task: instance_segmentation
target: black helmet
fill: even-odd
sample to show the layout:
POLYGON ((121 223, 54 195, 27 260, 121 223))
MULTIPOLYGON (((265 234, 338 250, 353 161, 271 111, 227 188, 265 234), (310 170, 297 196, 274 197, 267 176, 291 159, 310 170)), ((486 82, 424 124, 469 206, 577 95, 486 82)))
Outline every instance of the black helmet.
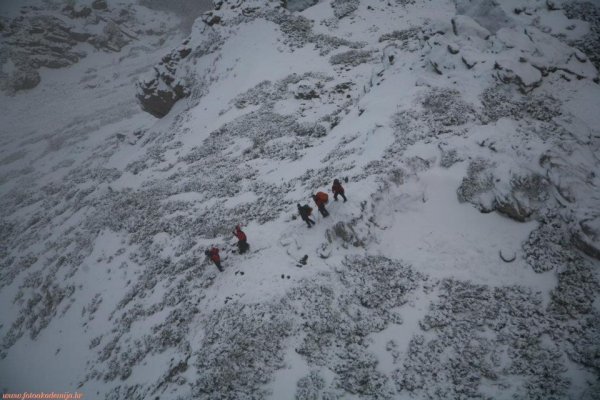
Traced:
POLYGON ((339 184, 340 183, 338 179, 334 179, 333 183, 335 184, 339 184))

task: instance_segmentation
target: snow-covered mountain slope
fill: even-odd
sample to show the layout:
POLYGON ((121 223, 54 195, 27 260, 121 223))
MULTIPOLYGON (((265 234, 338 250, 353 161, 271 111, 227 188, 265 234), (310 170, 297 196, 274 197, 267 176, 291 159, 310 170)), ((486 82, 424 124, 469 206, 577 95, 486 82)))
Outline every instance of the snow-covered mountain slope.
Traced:
POLYGON ((600 247, 598 38, 600 34, 600 5, 596 2, 457 0, 393 0, 273 1, 221 1, 195 21, 188 38, 177 36, 179 19, 149 1, 95 8, 81 21, 60 7, 31 8, 23 14, 41 42, 33 47, 21 24, 7 17, 1 23, 12 30, 3 37, 0 178, 0 304, 0 387, 5 391, 78 391, 97 398, 305 399, 596 398, 600 395, 600 247), (69 52, 81 55, 55 70, 42 63, 33 71, 41 78, 33 88, 12 85, 25 57, 62 57, 69 52), (94 45, 94 24, 119 16, 118 7, 128 10, 128 19, 111 25, 132 36, 117 49, 94 45), (312 204, 311 193, 329 191, 328 219, 313 213, 317 223, 311 230, 297 217, 296 204, 312 204), (53 50, 52 29, 93 35, 53 50), (232 230, 241 223, 251 246, 251 252, 237 255, 232 230), (224 272, 219 272, 203 254, 210 245, 220 247, 224 272), (330 187, 334 178, 342 179, 349 201, 333 201, 330 187), (54 21, 36 30, 38 21, 54 21))

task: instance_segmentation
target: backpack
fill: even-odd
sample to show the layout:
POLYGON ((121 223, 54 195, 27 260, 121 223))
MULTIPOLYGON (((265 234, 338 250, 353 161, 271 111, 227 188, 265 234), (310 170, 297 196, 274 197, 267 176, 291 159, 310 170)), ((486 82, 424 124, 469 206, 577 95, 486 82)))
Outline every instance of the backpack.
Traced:
POLYGON ((306 205, 305 205, 300 208, 307 217, 311 215, 312 211, 312 208, 310 206, 306 205))
POLYGON ((323 192, 318 192, 316 195, 316 199, 320 202, 324 204, 326 204, 328 201, 328 194, 323 192))

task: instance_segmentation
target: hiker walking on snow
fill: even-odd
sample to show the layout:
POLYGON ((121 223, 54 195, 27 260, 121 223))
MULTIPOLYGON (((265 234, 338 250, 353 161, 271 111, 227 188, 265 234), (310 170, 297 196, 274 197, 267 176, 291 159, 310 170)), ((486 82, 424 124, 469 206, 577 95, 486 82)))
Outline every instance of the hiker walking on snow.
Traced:
POLYGON ((334 179, 332 189, 333 194, 334 192, 334 200, 338 202, 338 195, 342 195, 341 196, 346 203, 347 199, 345 195, 345 191, 343 187, 338 179, 334 179))
POLYGON ((299 205, 301 204, 297 204, 298 211, 300 216, 302 220, 306 222, 308 226, 308 228, 310 228, 316 223, 311 219, 309 218, 311 214, 312 210, 312 208, 306 204, 307 205, 301 206, 299 205))
POLYGON ((215 246, 210 249, 205 251, 205 255, 209 257, 220 271, 223 272, 223 269, 220 262, 219 250, 215 246))
POLYGON ((239 252, 239 254, 242 254, 246 252, 249 248, 249 246, 247 242, 247 238, 244 232, 241 230, 240 225, 237 225, 233 234, 235 236, 239 239, 237 244, 239 252))
POLYGON ((325 204, 327 204, 328 200, 328 196, 326 193, 322 192, 317 192, 317 193, 312 196, 312 197, 316 204, 319 211, 322 215, 324 217, 328 217, 329 215, 328 211, 325 208, 325 204))

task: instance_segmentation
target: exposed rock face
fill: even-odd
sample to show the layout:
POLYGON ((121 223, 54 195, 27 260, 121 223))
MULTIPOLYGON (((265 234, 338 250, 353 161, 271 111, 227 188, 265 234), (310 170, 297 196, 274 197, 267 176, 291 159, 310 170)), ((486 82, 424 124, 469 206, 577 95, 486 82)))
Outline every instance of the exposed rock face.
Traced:
POLYGON ((36 70, 42 67, 53 68, 62 68, 75 64, 87 54, 77 48, 79 44, 87 42, 100 50, 118 52, 136 37, 124 27, 132 18, 131 13, 125 9, 107 11, 106 2, 100 0, 93 3, 93 8, 85 7, 79 9, 68 6, 63 9, 61 14, 54 15, 34 9, 25 9, 24 14, 2 25, 2 42, 5 47, 5 57, 0 59, 0 65, 10 61, 13 67, 11 71, 0 74, 0 88, 10 93, 33 88, 42 80, 36 70), (102 27, 101 33, 91 33, 98 30, 98 26, 102 27), (108 14, 100 17, 99 13, 108 14))
POLYGON ((590 32, 582 39, 574 44, 586 54, 597 69, 600 69, 600 7, 593 3, 588 1, 582 2, 564 2, 564 9, 566 17, 573 19, 580 19, 589 23, 590 25, 590 32))
POLYGON ((183 79, 177 79, 176 74, 178 68, 181 60, 189 56, 191 49, 187 46, 185 41, 183 46, 166 55, 158 65, 154 67, 154 74, 147 79, 138 83, 138 92, 137 97, 143 110, 159 118, 166 116, 176 102, 180 99, 188 96, 190 92, 183 79))
POLYGON ((593 218, 579 222, 574 229, 572 240, 576 247, 588 255, 600 260, 600 216, 593 218))

